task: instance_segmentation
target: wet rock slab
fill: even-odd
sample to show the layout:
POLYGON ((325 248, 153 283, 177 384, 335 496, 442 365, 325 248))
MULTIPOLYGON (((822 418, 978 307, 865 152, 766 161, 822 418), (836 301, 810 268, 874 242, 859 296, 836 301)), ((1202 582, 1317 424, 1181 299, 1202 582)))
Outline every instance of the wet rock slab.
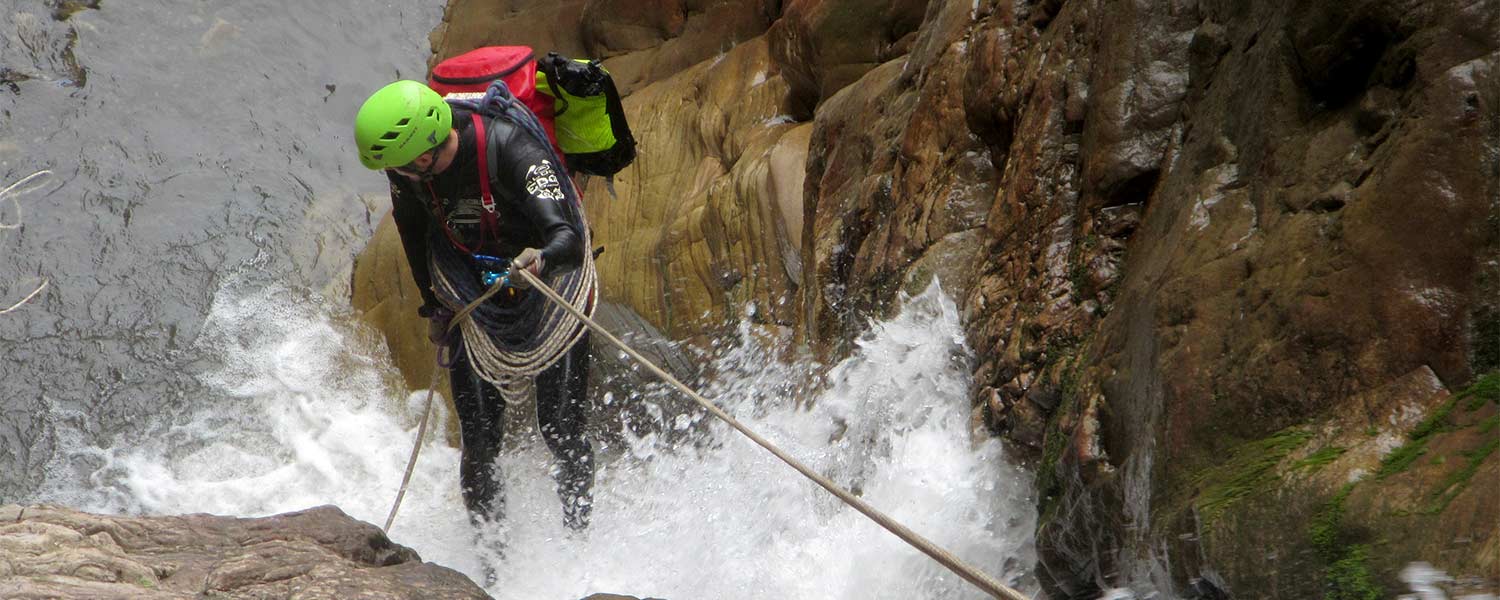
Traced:
POLYGON ((227 598, 384 598, 490 598, 483 590, 457 571, 422 561, 415 551, 390 541, 376 526, 353 519, 332 505, 263 518, 239 518, 204 515, 141 518, 95 515, 54 506, 0 506, 0 597, 11 599, 52 598, 128 599, 227 598))

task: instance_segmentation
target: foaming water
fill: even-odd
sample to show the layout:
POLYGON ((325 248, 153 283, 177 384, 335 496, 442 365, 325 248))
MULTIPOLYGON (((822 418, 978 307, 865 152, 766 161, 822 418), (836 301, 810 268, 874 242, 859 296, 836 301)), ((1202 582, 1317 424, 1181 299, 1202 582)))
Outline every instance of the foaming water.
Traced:
MULTIPOLYGON (((690 415, 660 424, 677 435, 639 434, 604 450, 598 474, 593 527, 583 535, 566 532, 550 475, 551 458, 533 432, 513 432, 502 457, 508 517, 477 532, 467 521, 457 486, 457 451, 430 435, 391 535, 429 560, 458 569, 480 582, 493 571, 497 598, 578 598, 598 591, 660 597, 983 598, 982 594, 721 424, 690 415)), ((221 349, 223 360, 200 377, 223 398, 160 417, 148 434, 128 445, 84 450, 98 465, 90 491, 73 490, 73 503, 104 511, 264 515, 333 503, 357 518, 381 524, 400 481, 424 394, 401 397, 377 343, 315 299, 272 289, 246 293, 220 291, 200 342, 221 349)), ((913 529, 1010 585, 1029 585, 1034 517, 1030 476, 1009 463, 997 442, 972 443, 968 431, 968 363, 954 305, 934 285, 889 322, 876 324, 853 357, 827 371, 825 390, 814 399, 781 397, 811 365, 778 365, 748 341, 725 353, 711 395, 747 425, 913 529)))

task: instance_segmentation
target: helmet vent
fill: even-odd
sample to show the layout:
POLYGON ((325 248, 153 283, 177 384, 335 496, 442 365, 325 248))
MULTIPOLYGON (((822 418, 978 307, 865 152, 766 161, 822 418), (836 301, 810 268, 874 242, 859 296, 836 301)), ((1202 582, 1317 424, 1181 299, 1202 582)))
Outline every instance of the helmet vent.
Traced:
POLYGON ((387 147, 382 144, 377 144, 370 147, 371 151, 378 152, 383 150, 387 147))
POLYGON ((403 118, 394 125, 397 127, 404 127, 408 125, 410 121, 410 118, 403 118))
POLYGON ((428 111, 426 117, 428 118, 432 118, 436 115, 437 111, 436 107, 431 107, 428 111))
POLYGON ((380 140, 385 141, 393 141, 397 139, 400 135, 400 133, 396 131, 391 131, 381 136, 380 140))

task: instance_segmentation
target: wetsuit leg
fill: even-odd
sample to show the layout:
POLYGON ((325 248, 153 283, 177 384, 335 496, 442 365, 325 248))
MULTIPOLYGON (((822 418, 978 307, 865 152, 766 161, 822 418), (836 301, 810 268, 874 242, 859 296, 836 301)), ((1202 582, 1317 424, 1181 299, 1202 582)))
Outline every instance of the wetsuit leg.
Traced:
POLYGON ((537 408, 540 431, 558 463, 557 479, 558 491, 563 507, 565 525, 574 530, 582 530, 588 527, 592 500, 591 490, 594 478, 593 449, 586 435, 588 406, 587 389, 590 358, 589 338, 586 333, 557 363, 536 377, 537 408))
POLYGON ((462 349, 455 349, 457 357, 450 369, 450 382, 460 426, 462 441, 460 477, 464 501, 472 519, 480 517, 497 521, 503 514, 503 493, 495 462, 502 446, 505 403, 498 390, 478 376, 462 349))

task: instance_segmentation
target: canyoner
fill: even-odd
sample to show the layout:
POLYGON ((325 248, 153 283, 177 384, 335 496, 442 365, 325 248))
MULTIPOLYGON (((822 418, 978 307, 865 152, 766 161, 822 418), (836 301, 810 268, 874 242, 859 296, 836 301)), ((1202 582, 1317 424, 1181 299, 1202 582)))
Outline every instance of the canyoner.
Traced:
POLYGON ((578 320, 519 281, 497 294, 484 296, 484 289, 514 269, 536 274, 565 295, 572 307, 592 315, 597 297, 597 281, 588 225, 578 193, 540 121, 497 79, 482 97, 445 99, 421 81, 397 81, 370 95, 356 116, 355 136, 362 165, 386 172, 390 183, 393 216, 423 302, 418 314, 429 320, 430 336, 449 375, 462 441, 460 477, 465 506, 475 522, 501 519, 504 495, 494 469, 503 438, 503 419, 507 402, 523 401, 534 389, 540 432, 557 461, 556 481, 565 525, 577 531, 588 527, 594 477, 593 448, 586 436, 589 357, 588 332, 578 320))

